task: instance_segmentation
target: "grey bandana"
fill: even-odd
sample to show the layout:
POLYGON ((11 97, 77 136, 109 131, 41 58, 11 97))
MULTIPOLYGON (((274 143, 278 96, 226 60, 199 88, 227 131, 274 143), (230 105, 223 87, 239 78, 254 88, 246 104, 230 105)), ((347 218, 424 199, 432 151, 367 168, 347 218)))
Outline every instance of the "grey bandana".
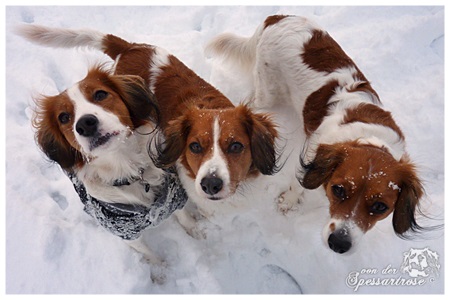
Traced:
POLYGON ((180 182, 178 177, 175 171, 166 170, 164 181, 161 186, 157 188, 154 202, 149 208, 138 205, 134 205, 110 203, 95 198, 89 195, 81 181, 72 173, 67 174, 72 181, 75 189, 84 205, 84 210, 98 221, 99 224, 112 233, 126 240, 132 240, 138 238, 143 230, 149 227, 156 227, 164 220, 168 218, 175 210, 183 208, 188 198, 186 193, 180 182))

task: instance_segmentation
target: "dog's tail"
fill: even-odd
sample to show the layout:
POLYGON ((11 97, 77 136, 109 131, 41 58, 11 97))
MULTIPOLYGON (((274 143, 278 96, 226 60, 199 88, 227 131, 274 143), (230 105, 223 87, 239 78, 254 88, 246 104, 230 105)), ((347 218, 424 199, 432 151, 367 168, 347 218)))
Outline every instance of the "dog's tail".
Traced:
POLYGON ((225 63, 237 68, 245 73, 249 74, 253 71, 256 61, 256 47, 263 30, 263 26, 259 26, 252 37, 244 37, 229 33, 220 34, 209 41, 205 48, 205 53, 207 57, 219 58, 223 60, 225 63))
POLYGON ((23 24, 16 27, 14 31, 18 35, 23 37, 33 43, 49 47, 58 48, 71 48, 86 47, 101 51, 109 56, 114 60, 122 53, 134 45, 116 36, 110 34, 106 34, 90 29, 67 29, 48 27, 40 25, 30 24, 23 24))

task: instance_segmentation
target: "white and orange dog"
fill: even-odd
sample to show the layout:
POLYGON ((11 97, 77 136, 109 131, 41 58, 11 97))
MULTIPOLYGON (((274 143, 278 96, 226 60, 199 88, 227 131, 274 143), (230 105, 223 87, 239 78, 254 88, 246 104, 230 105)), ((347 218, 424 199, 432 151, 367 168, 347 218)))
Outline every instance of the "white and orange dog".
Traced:
POLYGON ((146 85, 143 79, 134 75, 114 75, 104 66, 99 65, 90 69, 85 78, 61 93, 53 96, 42 96, 35 99, 36 105, 32 121, 36 130, 35 134, 36 142, 44 154, 53 162, 57 163, 71 179, 85 207, 85 211, 95 218, 105 229, 126 241, 128 245, 141 253, 146 260, 155 265, 162 265, 162 259, 152 251, 141 238, 141 232, 149 226, 154 226, 168 216, 157 216, 153 219, 147 218, 155 201, 186 201, 186 199, 174 199, 178 194, 168 192, 168 185, 165 180, 172 176, 156 166, 148 154, 147 148, 158 121, 159 110, 153 94, 146 85))
POLYGON ((328 33, 306 18, 295 16, 274 15, 267 18, 252 37, 246 38, 227 33, 218 36, 209 43, 206 50, 210 55, 221 57, 235 65, 239 65, 253 77, 254 87, 254 105, 259 108, 268 108, 287 102, 295 108, 304 127, 305 150, 301 158, 301 170, 297 177, 305 189, 315 189, 323 186, 330 204, 329 209, 331 219, 324 229, 324 239, 331 249, 338 253, 348 252, 363 234, 373 227, 377 221, 385 218, 393 212, 393 229, 401 237, 409 230, 416 231, 421 229, 416 220, 417 206, 424 190, 414 167, 405 150, 405 137, 389 113, 382 108, 377 94, 360 70, 328 33))

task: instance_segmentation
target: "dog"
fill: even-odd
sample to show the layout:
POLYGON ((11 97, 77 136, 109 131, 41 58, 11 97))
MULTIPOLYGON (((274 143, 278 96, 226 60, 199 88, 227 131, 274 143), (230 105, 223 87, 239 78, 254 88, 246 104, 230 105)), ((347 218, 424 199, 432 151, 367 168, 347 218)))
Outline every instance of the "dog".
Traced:
MULTIPOLYGON (((218 90, 201 78, 178 59, 163 49, 154 45, 131 43, 111 34, 105 34, 89 29, 77 30, 52 28, 36 25, 23 25, 18 29, 28 40, 45 46, 70 48, 87 47, 102 51, 114 60, 114 75, 133 75, 142 77, 150 91, 154 93, 159 108, 160 126, 163 138, 156 141, 151 156, 157 166, 162 168, 177 167, 180 178, 192 202, 201 210, 202 206, 208 206, 207 200, 221 200, 231 198, 240 187, 241 183, 260 174, 271 175, 277 171, 277 151, 275 143, 278 134, 269 114, 254 113, 250 108, 243 104, 236 106, 218 90)), ((194 227, 188 217, 179 215, 180 220, 186 227, 194 227)))
MULTIPOLYGON (((332 250, 338 253, 346 253, 369 230, 379 221, 393 213, 392 225, 395 233, 404 238, 408 231, 418 231, 424 229, 417 224, 415 216, 424 190, 414 165, 405 150, 405 137, 393 119, 391 113, 382 108, 378 95, 361 71, 331 36, 312 21, 300 16, 275 15, 267 17, 252 36, 248 38, 225 33, 213 38, 206 47, 206 55, 220 57, 226 62, 240 67, 242 71, 253 78, 253 89, 254 106, 261 108, 270 108, 283 103, 290 105, 296 110, 300 122, 303 126, 305 146, 300 159, 300 166, 297 176, 302 187, 306 189, 316 189, 322 186, 329 201, 330 220, 323 230, 324 240, 332 250)), ((298 196, 286 193, 285 201, 297 202, 298 196)))
POLYGON ((150 249, 141 238, 141 232, 148 227, 154 227, 184 205, 187 197, 176 176, 156 167, 146 151, 150 137, 158 123, 158 108, 153 95, 140 77, 132 75, 112 75, 105 66, 98 65, 90 69, 86 77, 60 94, 53 96, 42 96, 34 100, 36 104, 32 121, 35 130, 35 138, 39 147, 49 160, 58 164, 70 178, 84 206, 85 211, 96 219, 105 229, 126 241, 128 245, 140 253, 146 261, 156 266, 164 265, 163 260, 150 249), (164 213, 153 215, 162 207, 166 208, 164 213))

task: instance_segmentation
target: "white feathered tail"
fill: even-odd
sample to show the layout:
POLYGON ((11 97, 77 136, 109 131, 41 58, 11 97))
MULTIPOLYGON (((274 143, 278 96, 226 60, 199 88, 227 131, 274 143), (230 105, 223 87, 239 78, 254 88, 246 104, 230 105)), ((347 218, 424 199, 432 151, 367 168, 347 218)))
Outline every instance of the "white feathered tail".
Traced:
POLYGON ((56 48, 70 48, 85 47, 92 48, 96 50, 104 51, 103 40, 106 35, 98 31, 87 29, 81 29, 75 30, 69 29, 55 28, 32 24, 22 24, 15 27, 14 31, 17 35, 21 36, 29 41, 39 45, 56 48))
POLYGON ((256 48, 260 37, 263 31, 263 26, 259 26, 253 36, 249 37, 244 37, 229 33, 224 33, 215 37, 210 41, 208 43, 205 48, 205 54, 207 57, 218 58, 222 59, 224 63, 237 68, 241 71, 248 74, 252 74, 256 61, 256 48))

